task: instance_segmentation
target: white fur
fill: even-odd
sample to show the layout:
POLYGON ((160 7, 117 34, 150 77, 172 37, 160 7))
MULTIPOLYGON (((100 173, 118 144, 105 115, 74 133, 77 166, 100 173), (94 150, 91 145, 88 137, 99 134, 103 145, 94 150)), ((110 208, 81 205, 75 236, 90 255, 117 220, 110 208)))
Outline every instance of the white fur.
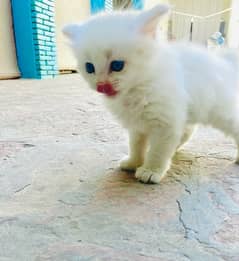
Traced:
POLYGON ((130 153, 129 158, 121 163, 122 169, 136 169, 136 177, 141 181, 146 182, 159 183, 169 169, 172 157, 179 146, 189 138, 195 124, 199 123, 212 126, 221 130, 225 133, 232 136, 239 146, 238 74, 238 61, 233 51, 226 51, 220 54, 210 53, 205 49, 193 45, 178 43, 163 43, 155 38, 156 26, 159 18, 169 9, 165 6, 160 5, 151 10, 140 13, 134 12, 121 12, 99 15, 80 25, 68 25, 63 31, 72 39, 72 46, 79 64, 79 71, 88 82, 91 88, 95 90, 97 82, 110 81, 119 92, 115 97, 104 97, 107 105, 111 111, 129 131, 130 137, 130 153), (126 64, 124 70, 120 72, 109 73, 109 63, 115 59, 125 60, 126 64), (96 70, 95 74, 87 74, 85 70, 85 62, 93 62, 96 70))

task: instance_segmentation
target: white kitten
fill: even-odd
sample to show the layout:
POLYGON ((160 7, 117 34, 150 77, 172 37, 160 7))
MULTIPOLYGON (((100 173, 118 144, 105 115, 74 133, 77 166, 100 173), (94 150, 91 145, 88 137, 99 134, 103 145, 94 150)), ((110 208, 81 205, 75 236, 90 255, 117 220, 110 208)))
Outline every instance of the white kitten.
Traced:
POLYGON ((238 74, 238 65, 236 56, 231 50, 221 54, 209 53, 204 49, 186 44, 172 43, 161 43, 156 37, 156 30, 158 21, 162 15, 168 12, 168 5, 159 5, 148 11, 138 12, 118 12, 110 14, 102 14, 91 18, 85 23, 66 26, 63 31, 71 40, 74 52, 78 60, 79 70, 92 88, 104 94, 105 100, 109 108, 129 131, 130 141, 130 153, 129 158, 121 163, 121 169, 136 169, 136 177, 141 181, 147 183, 158 183, 165 175, 171 164, 171 159, 178 147, 190 137, 195 124, 199 123, 212 126, 221 130, 225 133, 232 136, 239 146, 238 74))

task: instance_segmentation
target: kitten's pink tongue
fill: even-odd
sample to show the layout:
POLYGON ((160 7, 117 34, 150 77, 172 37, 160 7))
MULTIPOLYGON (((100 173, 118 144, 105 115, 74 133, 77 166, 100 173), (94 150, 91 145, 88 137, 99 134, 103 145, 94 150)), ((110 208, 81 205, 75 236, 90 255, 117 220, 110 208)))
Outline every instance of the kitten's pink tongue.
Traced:
POLYGON ((97 91, 101 93, 103 93, 108 96, 114 96, 118 93, 117 92, 110 83, 98 83, 97 86, 97 91))

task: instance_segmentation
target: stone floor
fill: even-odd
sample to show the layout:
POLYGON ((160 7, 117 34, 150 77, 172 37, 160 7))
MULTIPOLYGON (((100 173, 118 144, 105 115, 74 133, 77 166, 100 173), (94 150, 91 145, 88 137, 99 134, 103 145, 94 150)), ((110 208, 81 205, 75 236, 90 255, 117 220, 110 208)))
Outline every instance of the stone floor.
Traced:
POLYGON ((59 76, 56 80, 22 80, 0 81, 0 261, 53 261, 100 260, 174 260, 178 261, 197 260, 218 260, 239 261, 239 166, 232 164, 236 154, 236 148, 234 142, 215 130, 200 128, 191 141, 175 159, 169 174, 160 185, 145 185, 136 181, 133 175, 117 170, 118 162, 127 152, 127 134, 114 120, 102 105, 100 96, 87 88, 78 75, 59 76))

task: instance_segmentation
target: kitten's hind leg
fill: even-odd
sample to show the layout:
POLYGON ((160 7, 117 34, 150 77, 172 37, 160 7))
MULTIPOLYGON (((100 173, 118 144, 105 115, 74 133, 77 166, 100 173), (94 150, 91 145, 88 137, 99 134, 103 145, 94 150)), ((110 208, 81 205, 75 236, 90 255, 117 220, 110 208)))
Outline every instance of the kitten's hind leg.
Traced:
POLYGON ((135 131, 130 131, 129 136, 129 156, 125 159, 122 160, 120 164, 120 168, 123 170, 126 170, 133 171, 137 168, 143 164, 144 160, 145 152, 147 143, 146 139, 146 135, 135 131))
POLYGON ((237 149, 238 153, 237 151, 237 157, 235 161, 235 163, 239 165, 239 145, 237 145, 237 149))
POLYGON ((220 117, 214 117, 213 126, 214 127, 219 129, 225 133, 227 135, 231 136, 235 141, 237 145, 237 156, 235 162, 235 163, 239 164, 239 111, 237 111, 234 113, 234 117, 230 115, 233 115, 233 113, 232 113, 225 115, 220 115, 220 117))
POLYGON ((196 128, 196 127, 197 126, 193 125, 188 124, 185 129, 179 145, 177 148, 177 150, 181 150, 180 149, 191 137, 193 133, 196 128))

